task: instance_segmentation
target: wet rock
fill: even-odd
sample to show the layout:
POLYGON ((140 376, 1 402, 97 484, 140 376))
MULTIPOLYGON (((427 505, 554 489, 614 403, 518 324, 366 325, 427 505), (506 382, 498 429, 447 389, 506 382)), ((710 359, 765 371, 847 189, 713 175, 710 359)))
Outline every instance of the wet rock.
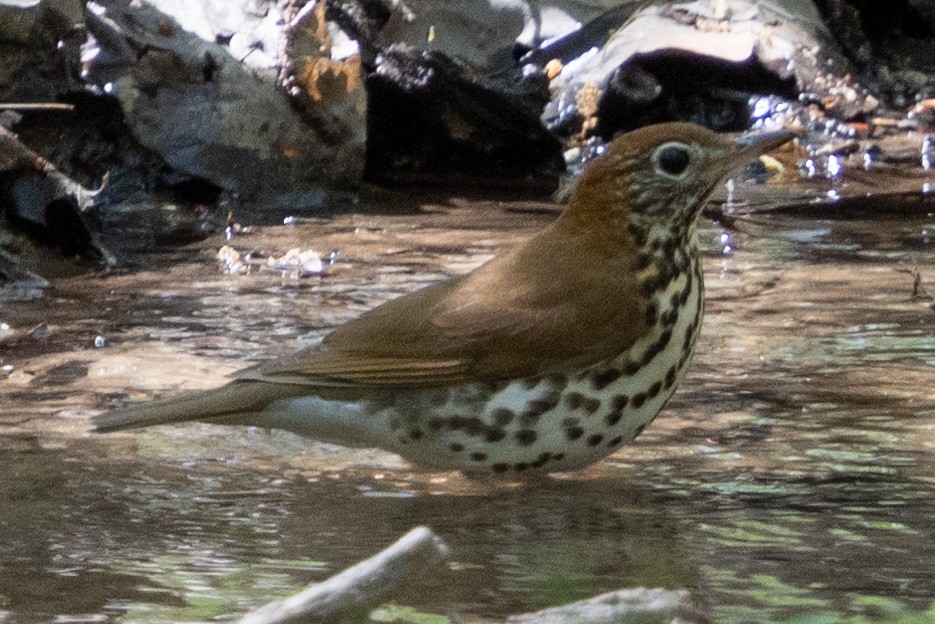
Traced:
POLYGON ((607 593, 585 600, 562 606, 525 614, 512 616, 507 619, 507 624, 610 624, 622 622, 638 622, 642 624, 699 624, 712 622, 692 602, 689 592, 682 590, 673 590, 636 588, 607 593))
POLYGON ((521 96, 500 90, 474 74, 465 66, 438 52, 422 51, 403 45, 394 45, 379 54, 375 68, 366 78, 369 99, 366 177, 371 181, 390 184, 451 181, 451 171, 480 180, 487 185, 521 186, 530 181, 552 187, 564 168, 560 144, 540 123, 537 108, 521 96))
MULTIPOLYGON (((656 5, 643 9, 605 40, 605 29, 594 30, 594 40, 578 38, 579 57, 569 58, 571 50, 561 42, 553 42, 546 49, 562 50, 563 69, 552 81, 553 97, 543 116, 552 128, 605 136, 646 124, 670 120, 691 120, 720 130, 738 130, 749 126, 752 112, 751 100, 774 95, 793 101, 801 90, 817 91, 819 99, 831 95, 839 85, 828 76, 846 76, 848 64, 833 48, 830 37, 813 6, 804 0, 779 0, 763 3, 734 0, 722 3, 694 2, 677 5, 656 5), (579 128, 564 122, 572 117, 582 120, 579 128)), ((868 108, 867 93, 856 88, 845 106, 834 101, 843 117, 851 116, 868 108)), ((541 52, 531 58, 540 62, 546 59, 541 52)))
MULTIPOLYGON (((0 228, 0 302, 5 301, 32 299, 39 298, 50 284, 44 278, 25 268, 19 258, 5 250, 8 246, 8 236, 0 228)), ((5 332, 0 322, 0 342, 14 334, 7 328, 5 332)))
POLYGON ((0 101, 9 102, 52 101, 68 90, 81 87, 76 73, 71 69, 78 66, 79 47, 84 38, 84 3, 79 0, 0 0, 0 101))
POLYGON ((98 242, 87 223, 82 210, 92 202, 93 194, 65 176, 52 165, 20 143, 12 133, 0 127, 0 217, 9 228, 23 232, 65 256, 76 256, 102 263, 109 263, 110 255, 98 242))
POLYGON ((88 21, 94 40, 86 52, 89 81, 118 99, 130 131, 141 144, 159 155, 175 170, 206 180, 245 201, 266 201, 288 192, 292 201, 302 200, 304 190, 314 191, 321 186, 353 186, 360 178, 363 164, 362 111, 350 106, 341 109, 345 117, 329 116, 330 132, 308 126, 276 86, 276 76, 269 66, 278 58, 273 26, 282 19, 274 3, 202 3, 196 11, 190 3, 168 1, 133 3, 128 0, 104 0, 88 21), (263 16, 257 20, 258 38, 241 41, 244 56, 234 56, 236 35, 247 30, 244 26, 227 41, 229 11, 245 13, 250 5, 263 16), (213 22, 212 18, 220 14, 219 28, 213 22), (213 33, 210 42, 202 37, 213 33))
POLYGON ((366 129, 365 118, 367 107, 366 95, 363 87, 361 60, 357 45, 327 20, 325 2, 309 2, 292 17, 286 35, 282 81, 295 106, 309 125, 328 143, 362 146, 366 143, 366 129))
POLYGON ((0 6, 0 41, 22 44, 28 41, 32 30, 38 21, 42 10, 38 1, 25 3, 8 0, 2 0, 0 6))

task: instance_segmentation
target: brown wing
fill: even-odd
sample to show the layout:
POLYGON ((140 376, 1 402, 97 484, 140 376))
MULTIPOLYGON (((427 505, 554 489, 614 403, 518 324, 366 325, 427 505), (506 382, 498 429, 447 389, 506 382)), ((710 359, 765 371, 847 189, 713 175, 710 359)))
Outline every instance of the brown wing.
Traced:
POLYGON ((645 305, 631 276, 626 255, 616 248, 598 258, 600 266, 581 266, 582 258, 594 258, 593 241, 579 240, 552 227, 517 249, 503 254, 466 276, 454 278, 384 304, 333 331, 320 345, 240 375, 244 378, 325 387, 426 386, 450 385, 473 380, 498 381, 573 370, 621 353, 647 330, 643 322, 645 305), (581 245, 589 245, 588 254, 582 254, 581 245))

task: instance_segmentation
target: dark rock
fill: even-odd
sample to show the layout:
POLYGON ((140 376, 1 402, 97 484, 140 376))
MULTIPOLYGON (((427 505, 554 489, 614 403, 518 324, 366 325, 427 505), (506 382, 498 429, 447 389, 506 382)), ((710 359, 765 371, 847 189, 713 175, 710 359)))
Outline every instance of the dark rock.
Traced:
POLYGON ((422 51, 403 45, 394 45, 379 55, 376 68, 365 80, 369 98, 366 178, 371 181, 389 184, 450 181, 446 174, 454 172, 492 184, 527 184, 530 175, 545 186, 553 186, 564 167, 560 144, 542 125, 535 107, 521 97, 499 90, 440 52, 422 51))
POLYGON ((100 245, 88 225, 82 209, 90 204, 93 194, 68 178, 49 163, 18 142, 14 135, 0 127, 0 215, 7 226, 31 236, 40 243, 52 248, 67 257, 75 256, 105 264, 110 261, 110 254, 100 245))
MULTIPOLYGON (((581 28, 592 36, 575 33, 563 39, 577 42, 576 47, 559 40, 528 56, 542 63, 548 57, 547 50, 559 51, 560 69, 552 82, 553 96, 544 116, 549 126, 575 138, 595 134, 606 139, 617 133, 643 125, 672 120, 693 121, 718 130, 747 129, 762 111, 762 101, 778 98, 794 102, 801 91, 810 91, 837 118, 848 119, 868 113, 879 103, 848 78, 848 60, 833 46, 833 39, 813 6, 807 0, 775 0, 757 3, 737 0, 720 4, 703 2, 643 7, 608 37, 602 29, 581 28), (569 53, 577 48, 581 55, 568 61, 569 53), (582 119, 577 129, 567 120, 582 119)), ((600 17, 620 19, 625 13, 610 13, 600 17)))
POLYGON ((734 62, 674 49, 664 49, 648 54, 635 54, 613 73, 599 102, 596 113, 598 122, 593 131, 607 141, 620 132, 655 123, 678 120, 695 122, 719 131, 742 131, 750 124, 750 99, 755 96, 774 95, 794 100, 798 94, 794 78, 782 78, 769 70, 755 58, 734 62))
MULTIPOLYGON (((267 202, 289 193, 294 200, 306 190, 328 187, 350 187, 359 182, 363 165, 363 110, 345 108, 328 116, 328 131, 307 124, 278 88, 272 66, 278 61, 275 5, 268 4, 260 25, 266 34, 254 41, 213 27, 196 12, 186 10, 181 3, 157 2, 139 4, 124 0, 102 0, 103 12, 88 20, 98 46, 89 52, 88 78, 102 90, 113 94, 120 103, 126 123, 139 143, 158 155, 176 171, 208 181, 244 201, 267 202), (234 49, 244 51, 241 59, 232 55, 234 49), (218 44, 230 35, 230 46, 218 44)), ((201 8, 209 12, 214 5, 209 2, 201 8)), ((234 14, 246 7, 237 5, 234 14)))

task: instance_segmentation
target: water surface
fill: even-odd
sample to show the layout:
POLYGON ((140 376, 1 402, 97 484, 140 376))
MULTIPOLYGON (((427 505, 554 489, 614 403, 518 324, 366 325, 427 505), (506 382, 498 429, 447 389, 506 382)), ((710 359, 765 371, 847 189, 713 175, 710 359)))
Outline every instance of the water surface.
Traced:
POLYGON ((135 270, 57 278, 44 299, 3 303, 0 318, 12 331, 0 346, 0 541, 0 622, 179 622, 229 618, 321 579, 377 551, 417 524, 430 526, 453 548, 449 573, 395 598, 422 613, 457 614, 465 622, 494 619, 635 586, 688 589, 722 622, 776 622, 827 615, 827 622, 929 609, 935 598, 935 314, 925 288, 935 295, 934 217, 923 203, 884 219, 866 208, 761 212, 739 216, 729 232, 707 220, 702 235, 709 300, 708 313, 694 365, 668 408, 639 439, 592 468, 541 483, 472 482, 456 473, 417 473, 392 454, 322 445, 281 433, 193 424, 102 436, 88 434, 90 414, 128 400, 216 385, 237 368, 294 350, 381 301, 471 268, 554 219, 555 207, 539 204, 453 201, 426 205, 415 215, 356 214, 261 228, 227 242, 221 236, 172 252, 139 258, 135 270), (220 270, 215 255, 223 244, 278 256, 293 248, 340 252, 328 275, 304 278, 272 270, 232 276, 220 270))

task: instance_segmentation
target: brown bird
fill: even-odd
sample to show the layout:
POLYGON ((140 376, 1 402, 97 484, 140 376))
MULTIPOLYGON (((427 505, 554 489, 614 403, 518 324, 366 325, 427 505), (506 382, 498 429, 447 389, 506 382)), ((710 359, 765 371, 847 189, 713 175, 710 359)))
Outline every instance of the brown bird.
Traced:
POLYGON ((421 467, 472 472, 567 471, 593 463, 639 435, 661 410, 686 370, 699 333, 704 303, 703 279, 695 225, 708 196, 729 170, 792 139, 792 133, 781 131, 733 140, 693 124, 671 123, 640 129, 617 138, 583 172, 570 204, 555 222, 530 239, 472 271, 386 303, 335 329, 317 346, 243 372, 224 387, 102 413, 94 419, 98 432, 191 420, 279 428, 343 445, 379 447, 393 451, 421 467))

